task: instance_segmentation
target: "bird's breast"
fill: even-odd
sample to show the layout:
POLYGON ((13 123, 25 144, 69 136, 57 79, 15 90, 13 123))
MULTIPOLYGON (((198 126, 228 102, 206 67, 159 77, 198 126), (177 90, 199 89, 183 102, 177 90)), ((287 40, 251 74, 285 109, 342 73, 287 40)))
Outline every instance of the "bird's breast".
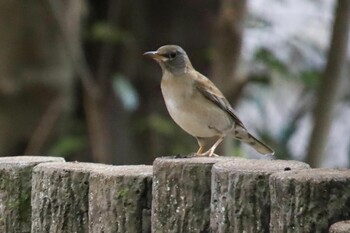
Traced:
POLYGON ((168 111, 173 120, 185 131, 193 136, 200 137, 212 137, 217 135, 220 130, 213 127, 218 125, 219 121, 220 128, 224 129, 230 126, 231 122, 227 114, 223 114, 222 110, 214 106, 215 105, 201 95, 196 91, 192 80, 184 75, 179 77, 174 77, 167 79, 163 77, 161 84, 162 93, 168 111))
POLYGON ((177 116, 182 114, 183 111, 187 110, 188 105, 188 101, 191 97, 193 94, 193 89, 191 81, 185 77, 175 77, 177 78, 162 79, 161 86, 163 97, 167 108, 169 112, 173 119, 178 118, 177 116))

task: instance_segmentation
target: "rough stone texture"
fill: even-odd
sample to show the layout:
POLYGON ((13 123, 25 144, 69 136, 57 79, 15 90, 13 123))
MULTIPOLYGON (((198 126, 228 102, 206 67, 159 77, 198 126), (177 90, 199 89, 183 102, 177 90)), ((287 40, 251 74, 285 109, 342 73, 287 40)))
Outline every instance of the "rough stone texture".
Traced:
POLYGON ((210 214, 211 182, 211 170, 214 163, 221 161, 226 161, 233 160, 233 158, 221 157, 198 157, 188 158, 162 157, 155 160, 154 165, 152 214, 152 233, 180 233, 203 232, 201 233, 209 232, 210 214))
POLYGON ((31 228, 31 208, 30 204, 31 196, 31 187, 32 171, 33 167, 40 163, 59 161, 64 161, 64 158, 55 157, 33 156, 16 156, 12 157, 0 157, 0 232, 23 233, 29 233, 31 228))
POLYGON ((350 231, 350 220, 346 221, 343 221, 335 223, 332 225, 331 226, 329 232, 332 233, 349 233, 350 231))
POLYGON ((350 219, 350 170, 320 169, 310 169, 308 170, 294 171, 287 173, 279 173, 275 174, 270 177, 271 204, 271 214, 270 231, 273 232, 301 233, 328 232, 330 225, 338 221, 350 219))
POLYGON ((106 169, 92 172, 89 181, 89 232, 94 233, 147 233, 151 232, 151 211, 152 189, 152 179, 153 171, 152 166, 137 165, 139 166, 112 166, 106 169))
POLYGON ((32 197, 31 201, 32 207, 32 233, 45 233, 49 232, 62 233, 73 233, 88 232, 88 203, 89 181, 90 173, 94 170, 100 170, 107 169, 110 165, 86 163, 48 163, 38 165, 33 169, 32 190, 32 197))
POLYGON ((211 211, 211 228, 213 232, 222 233, 240 233, 244 232, 248 233, 265 232, 269 232, 270 210, 269 178, 272 173, 283 171, 289 172, 291 170, 309 169, 309 165, 296 161, 268 160, 254 160, 242 159, 233 161, 216 163, 213 167, 212 174, 212 188, 211 211))

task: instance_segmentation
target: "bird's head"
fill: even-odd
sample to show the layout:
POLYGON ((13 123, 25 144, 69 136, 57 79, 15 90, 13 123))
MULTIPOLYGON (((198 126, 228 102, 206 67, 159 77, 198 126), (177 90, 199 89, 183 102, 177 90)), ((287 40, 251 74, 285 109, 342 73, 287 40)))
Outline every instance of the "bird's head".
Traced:
POLYGON ((166 45, 161 47, 155 51, 150 51, 143 54, 144 55, 150 57, 155 60, 159 63, 164 73, 166 71, 171 73, 175 75, 179 75, 185 73, 188 69, 192 67, 191 63, 186 53, 180 46, 174 45, 166 45))

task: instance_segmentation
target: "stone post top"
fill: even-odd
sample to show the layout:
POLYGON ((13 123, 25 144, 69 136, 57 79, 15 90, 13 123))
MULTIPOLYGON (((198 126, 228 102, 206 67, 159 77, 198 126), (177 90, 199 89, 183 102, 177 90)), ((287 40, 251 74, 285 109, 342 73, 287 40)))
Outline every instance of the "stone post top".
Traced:
POLYGON ((139 175, 148 175, 153 173, 152 166, 140 165, 128 165, 120 166, 104 164, 97 163, 75 162, 53 162, 49 163, 40 164, 35 167, 35 171, 43 171, 47 172, 56 171, 70 171, 87 172, 96 174, 107 175, 134 175, 132 174, 139 175))
POLYGON ((92 175, 114 176, 143 176, 151 176, 153 173, 153 166, 149 165, 126 165, 122 166, 108 166, 103 169, 101 169, 93 170, 92 175))
POLYGON ((267 160, 247 159, 235 159, 237 160, 223 161, 219 162, 214 165, 212 169, 223 171, 231 171, 236 172, 234 171, 259 172, 265 172, 269 173, 281 171, 291 171, 296 169, 298 170, 311 168, 308 164, 298 161, 290 160, 267 160))
POLYGON ((236 157, 221 156, 217 157, 209 157, 191 156, 187 156, 189 157, 183 156, 166 156, 164 157, 159 157, 155 159, 154 164, 165 164, 169 163, 176 164, 212 164, 223 161, 240 160, 244 158, 236 157))
POLYGON ((35 164, 49 162, 63 162, 65 161, 64 158, 59 157, 41 156, 30 156, 24 155, 26 156, 14 156, 0 157, 0 165, 5 164, 17 165, 21 165, 28 164, 26 165, 35 164))
POLYGON ((51 171, 82 171, 91 172, 92 170, 96 170, 100 169, 102 170, 107 168, 113 165, 102 164, 96 163, 76 162, 53 162, 49 163, 42 163, 36 166, 34 170, 44 170, 48 172, 51 171))
POLYGON ((331 225, 330 230, 331 233, 343 233, 350 232, 350 220, 345 220, 347 221, 343 221, 337 222, 331 225))
POLYGON ((350 178, 350 169, 338 169, 320 168, 316 168, 314 169, 300 170, 296 171, 292 171, 288 173, 276 173, 271 176, 280 179, 293 180, 297 180, 302 181, 304 180, 323 181, 329 181, 334 180, 332 181, 342 180, 344 179, 349 180, 350 178))

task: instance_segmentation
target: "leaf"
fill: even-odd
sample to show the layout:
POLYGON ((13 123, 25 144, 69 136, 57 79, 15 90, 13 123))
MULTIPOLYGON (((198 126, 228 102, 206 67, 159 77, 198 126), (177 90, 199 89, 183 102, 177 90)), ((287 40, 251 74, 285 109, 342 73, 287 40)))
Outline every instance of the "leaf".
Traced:
POLYGON ((284 75, 288 75, 291 73, 290 72, 287 65, 281 60, 276 57, 273 53, 273 52, 266 48, 262 48, 258 49, 255 55, 255 61, 258 62, 262 63, 269 67, 270 68, 284 75))
POLYGON ((131 37, 129 33, 117 27, 115 27, 110 24, 106 22, 98 22, 94 24, 93 24, 89 35, 92 40, 101 41, 101 42, 118 43, 123 43, 127 42, 130 38, 131 37))
POLYGON ((167 135, 171 135, 174 133, 174 129, 175 125, 170 119, 166 119, 163 117, 162 116, 153 114, 154 115, 149 116, 148 120, 150 128, 155 131, 162 134, 167 135))
POLYGON ((50 154, 57 155, 61 155, 59 156, 65 155, 69 155, 73 153, 86 147, 87 143, 87 141, 85 137, 83 136, 73 136, 72 135, 64 137, 57 142, 53 147, 50 152, 50 154))
POLYGON ((300 73, 300 78, 306 86, 310 88, 314 88, 318 86, 320 79, 320 73, 316 71, 308 70, 309 71, 304 71, 300 73))

